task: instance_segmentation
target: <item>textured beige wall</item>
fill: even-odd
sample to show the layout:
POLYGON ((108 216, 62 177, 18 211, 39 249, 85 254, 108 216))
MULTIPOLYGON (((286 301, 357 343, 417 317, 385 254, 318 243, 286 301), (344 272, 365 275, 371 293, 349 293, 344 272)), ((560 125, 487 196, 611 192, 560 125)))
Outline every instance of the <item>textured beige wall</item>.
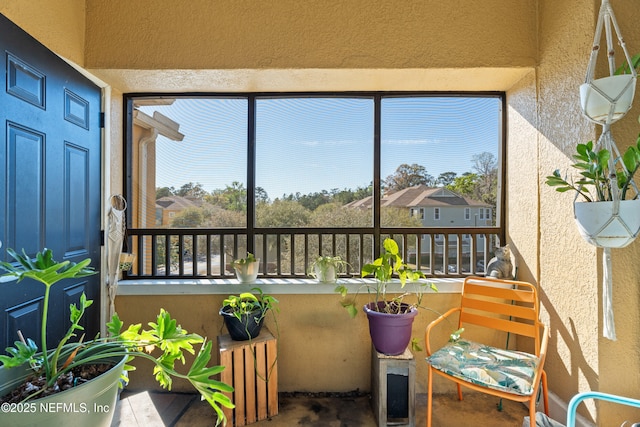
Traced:
POLYGON ((258 2, 251 0, 210 0, 135 2, 128 0, 87 0, 87 67, 113 69, 182 69, 327 68, 453 68, 461 67, 533 66, 536 58, 535 29, 535 0, 438 1, 324 0, 285 0, 258 2))
MULTIPOLYGON (((551 389, 567 402, 578 391, 597 390, 640 399, 639 338, 637 332, 640 295, 637 284, 640 279, 640 273, 631 262, 638 257, 639 243, 635 242, 627 249, 613 249, 614 308, 618 340, 614 342, 602 337, 602 252, 584 242, 579 236, 572 217, 572 195, 557 193, 543 183, 539 189, 539 281, 544 297, 544 310, 551 326, 550 351, 546 365, 551 389)), ((557 168, 570 172, 571 157, 576 144, 596 138, 598 129, 581 116, 579 109, 578 87, 583 81, 600 1, 540 1, 540 63, 537 69, 538 103, 538 183, 557 168)), ((621 29, 632 54, 640 51, 640 32, 637 26, 639 10, 632 2, 612 1, 621 29)), ((618 406, 602 405, 596 415, 594 403, 590 402, 581 412, 602 426, 620 425, 625 419, 638 419, 638 411, 618 406)), ((613 128, 619 147, 624 148, 634 139, 640 128, 636 120, 637 108, 613 128)), ((510 222, 510 233, 515 233, 515 225, 510 222)), ((512 202, 520 197, 510 192, 512 202)), ((621 52, 616 55, 621 61, 621 52)))
POLYGON ((84 65, 85 31, 85 0, 0 0, 0 12, 51 50, 81 66, 84 65))
MULTIPOLYGON (((278 345, 279 391, 335 391, 370 390, 371 354, 370 340, 366 316, 361 312, 352 320, 340 303, 340 296, 336 294, 322 295, 274 295, 279 300, 280 311, 277 315, 280 337, 278 345)), ((116 310, 126 325, 133 323, 146 323, 154 320, 160 307, 165 308, 187 331, 197 333, 215 340, 218 335, 227 333, 218 312, 225 295, 173 296, 118 296, 116 300, 116 310)), ((460 303, 460 296, 456 294, 428 294, 423 301, 423 305, 434 311, 421 309, 413 324, 413 336, 424 344, 424 330, 429 322, 451 307, 460 303)), ((158 388, 151 374, 151 365, 136 361, 139 369, 131 374, 130 389, 158 388)), ((417 392, 426 393, 426 364, 423 359, 427 355, 423 352, 415 353, 417 372, 417 392)), ((435 336, 434 345, 442 345, 457 325, 445 323, 435 336)), ((455 386, 451 382, 436 378, 434 384, 434 392, 455 392, 455 386)), ((497 345, 504 345, 504 334, 484 333, 484 339, 497 345)), ((173 388, 177 391, 191 391, 190 384, 177 382, 173 388)), ((275 334, 276 328, 273 319, 270 315, 265 324, 275 334)), ((362 297, 358 300, 365 304, 366 299, 362 297)))
POLYGON ((599 285, 598 250, 581 240, 574 222, 572 211, 572 194, 559 194, 542 182, 553 170, 570 171, 571 156, 576 144, 594 138, 594 127, 582 118, 579 108, 578 88, 583 79, 593 36, 595 2, 577 0, 562 2, 540 2, 540 64, 538 68, 538 165, 540 234, 539 243, 539 282, 544 298, 543 307, 550 325, 550 348, 546 366, 552 390, 566 402, 578 391, 598 389, 599 340, 601 317, 598 305, 599 285))
MULTIPOLYGON (((640 325, 640 268, 637 263, 640 258, 640 242, 637 240, 625 249, 612 249, 613 275, 613 301, 617 341, 611 341, 603 338, 599 339, 599 390, 634 398, 640 400, 640 336, 638 332, 640 325)), ((640 5, 636 2, 611 0, 626 43, 632 55, 640 52, 640 5)), ((635 105, 625 118, 613 126, 614 137, 621 150, 636 142, 640 129, 638 118, 640 114, 640 97, 636 88, 635 105)), ((619 425, 625 420, 640 421, 640 410, 611 404, 601 404, 598 414, 601 420, 607 420, 610 425, 619 425)), ((598 263, 602 255, 598 255, 598 263)), ((598 275, 602 274, 599 268, 598 275)))

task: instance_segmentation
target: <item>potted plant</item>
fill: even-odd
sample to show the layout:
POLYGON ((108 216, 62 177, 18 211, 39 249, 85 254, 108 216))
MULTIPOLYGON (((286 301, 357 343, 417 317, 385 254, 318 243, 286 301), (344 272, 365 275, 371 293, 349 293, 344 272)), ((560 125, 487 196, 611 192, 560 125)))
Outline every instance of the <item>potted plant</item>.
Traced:
POLYGON ((309 275, 317 280, 321 283, 335 283, 337 280, 338 274, 344 272, 349 264, 339 256, 318 256, 311 264, 309 267, 309 275))
POLYGON ((640 165, 640 135, 634 145, 630 146, 621 157, 607 148, 594 148, 592 140, 585 144, 578 144, 576 149, 577 153, 573 155, 575 162, 572 166, 579 171, 580 178, 574 183, 561 176, 560 171, 556 169, 552 175, 546 177, 546 184, 555 187, 558 192, 575 191, 574 215, 581 234, 586 241, 597 246, 606 247, 624 247, 633 241, 640 230, 640 202, 634 176, 640 165))
POLYGON ((41 350, 30 337, 15 342, 15 347, 6 348, 8 355, 0 356, 0 392, 3 408, 2 425, 23 426, 39 425, 56 426, 81 425, 110 426, 114 412, 118 389, 127 379, 125 371, 136 369, 127 364, 137 356, 151 361, 155 364, 153 372, 157 381, 170 391, 173 377, 187 379, 211 405, 217 414, 217 424, 227 422, 220 406, 233 407, 232 402, 221 393, 232 391, 232 387, 214 379, 225 367, 219 366, 208 367, 213 343, 196 334, 188 333, 162 308, 155 322, 149 322, 150 329, 142 330, 140 323, 123 329, 123 323, 115 313, 107 326, 109 336, 86 340, 83 335, 77 340, 72 340, 82 328, 80 322, 85 311, 93 303, 82 293, 78 306, 73 303, 70 307, 70 327, 62 339, 53 347, 47 346, 47 319, 51 286, 64 279, 83 277, 97 273, 89 266, 90 258, 76 264, 68 261, 56 262, 50 249, 43 249, 33 260, 23 251, 22 256, 9 248, 6 252, 15 259, 16 263, 0 262, 0 268, 7 272, 4 276, 14 277, 19 282, 25 279, 35 280, 45 285, 41 325, 41 350), (174 367, 177 360, 185 364, 184 353, 195 354, 195 344, 201 345, 187 374, 178 373, 174 367), (152 356, 153 351, 161 353, 156 357, 152 356))
POLYGON ((262 327, 265 318, 269 310, 277 311, 277 299, 269 295, 264 294, 260 288, 253 288, 257 295, 251 292, 247 292, 236 295, 231 295, 225 299, 219 313, 223 317, 225 325, 232 339, 238 341, 242 341, 249 340, 258 336, 262 327))
POLYGON ((260 259, 255 257, 252 253, 248 252, 246 258, 237 259, 233 261, 232 265, 236 273, 237 278, 239 282, 245 284, 250 283, 254 283, 258 276, 260 259))
MULTIPOLYGON (((371 275, 375 276, 375 286, 365 283, 368 293, 373 296, 373 300, 364 305, 363 309, 368 318, 370 334, 375 349, 380 353, 391 355, 397 355, 403 353, 411 340, 411 331, 413 322, 424 294, 419 290, 415 292, 404 292, 389 299, 387 297, 387 286, 396 274, 403 289, 408 281, 415 283, 421 278, 425 277, 424 273, 418 270, 412 269, 405 263, 399 253, 399 248, 395 240, 388 238, 383 241, 384 252, 374 261, 362 267, 361 276, 365 277, 371 275), (404 297, 414 293, 417 297, 417 302, 413 303, 404 302, 404 297)), ((335 288, 343 297, 342 304, 354 318, 358 311, 355 302, 357 295, 352 299, 346 300, 348 290, 345 285, 340 285, 335 288)), ((436 285, 430 283, 419 283, 420 287, 429 286, 432 290, 437 291, 436 285)))

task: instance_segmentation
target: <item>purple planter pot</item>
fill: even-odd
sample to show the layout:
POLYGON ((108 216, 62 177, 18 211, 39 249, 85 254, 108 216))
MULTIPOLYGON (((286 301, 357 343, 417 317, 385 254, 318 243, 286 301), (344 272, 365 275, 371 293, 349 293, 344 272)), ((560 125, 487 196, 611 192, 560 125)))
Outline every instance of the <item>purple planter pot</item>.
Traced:
MULTIPOLYGON (((364 306, 363 310, 368 315, 370 335, 374 346, 377 352, 387 355, 398 355, 403 353, 407 347, 411 339, 412 325, 415 317, 418 313, 417 308, 411 308, 409 311, 398 314, 392 314, 380 312, 373 309, 377 303, 373 302, 364 306)), ((378 301, 378 307, 383 307, 386 303, 378 301)), ((406 304, 402 304, 403 307, 410 307, 406 304)))

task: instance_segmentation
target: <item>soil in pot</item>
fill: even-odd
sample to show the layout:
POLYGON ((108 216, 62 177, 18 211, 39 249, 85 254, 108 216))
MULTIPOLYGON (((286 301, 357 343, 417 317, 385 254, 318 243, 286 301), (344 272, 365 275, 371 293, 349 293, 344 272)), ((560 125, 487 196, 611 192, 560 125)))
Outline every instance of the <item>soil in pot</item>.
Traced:
MULTIPOLYGON (((69 372, 61 376, 53 386, 46 389, 31 399, 42 398, 67 390, 85 383, 107 371, 115 365, 110 364, 89 364, 75 367, 69 372)), ((42 376, 30 376, 18 387, 0 399, 0 403, 18 403, 23 401, 27 396, 31 395, 46 386, 46 378, 42 376)))
POLYGON ((256 311, 252 313, 241 315, 240 319, 230 312, 230 307, 225 306, 219 312, 223 317, 225 325, 230 335, 232 340, 239 341, 244 341, 255 338, 259 335, 264 321, 264 317, 262 311, 256 311))

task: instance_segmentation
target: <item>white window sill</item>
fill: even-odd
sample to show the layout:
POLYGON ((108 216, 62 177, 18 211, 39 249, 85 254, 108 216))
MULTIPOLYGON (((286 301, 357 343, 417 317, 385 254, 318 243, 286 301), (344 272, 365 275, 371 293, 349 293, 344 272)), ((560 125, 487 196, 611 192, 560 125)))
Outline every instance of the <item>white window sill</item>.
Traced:
MULTIPOLYGON (((350 292, 354 292, 365 283, 375 284, 375 280, 354 278, 355 279, 341 279, 335 284, 320 283, 311 279, 259 279, 250 284, 241 284, 235 279, 149 279, 123 280, 118 282, 117 295, 183 295, 188 294, 192 295, 213 294, 235 294, 248 291, 259 286, 266 294, 334 294, 336 285, 343 284, 349 288, 350 292)), ((438 289, 438 293, 460 293, 464 278, 437 278, 408 284, 402 290, 400 283, 396 280, 387 285, 387 293, 401 293, 405 291, 412 292, 418 284, 434 283, 438 289)), ((428 287, 422 287, 423 292, 434 292, 428 287)), ((366 288, 361 290, 366 293, 366 288)))

